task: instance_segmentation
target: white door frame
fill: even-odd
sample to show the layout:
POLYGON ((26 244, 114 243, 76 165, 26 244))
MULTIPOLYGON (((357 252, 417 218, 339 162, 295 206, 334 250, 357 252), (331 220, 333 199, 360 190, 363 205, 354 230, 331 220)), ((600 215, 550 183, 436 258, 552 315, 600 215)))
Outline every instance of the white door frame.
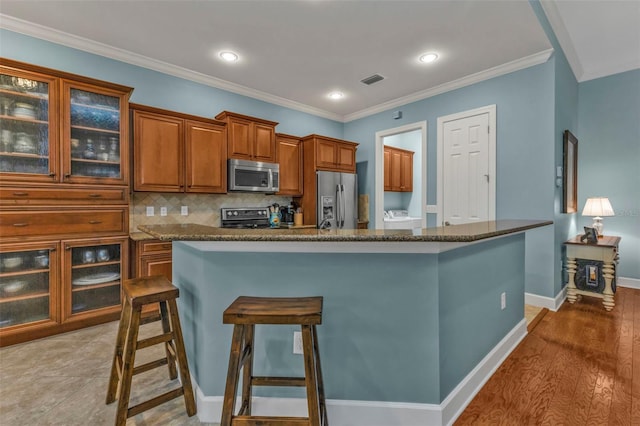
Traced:
POLYGON ((421 210, 422 228, 426 228, 427 180, 427 121, 422 121, 376 132, 375 159, 375 229, 384 229, 383 213, 384 209, 384 150, 383 139, 386 137, 417 130, 421 131, 422 148, 421 171, 422 190, 420 195, 421 197, 421 210))
POLYGON ((493 184, 489 186, 489 220, 496 220, 496 114, 496 104, 461 112, 437 118, 437 204, 438 208, 437 217, 437 226, 442 226, 444 210, 443 200, 444 182, 444 124, 447 122, 482 114, 488 113, 489 117, 488 159, 489 163, 489 179, 493 184))

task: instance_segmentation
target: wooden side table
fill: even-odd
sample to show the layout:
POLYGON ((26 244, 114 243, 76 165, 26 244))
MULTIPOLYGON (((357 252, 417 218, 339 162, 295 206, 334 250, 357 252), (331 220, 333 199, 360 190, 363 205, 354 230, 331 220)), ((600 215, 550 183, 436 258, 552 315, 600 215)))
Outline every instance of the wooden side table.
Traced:
POLYGON ((621 238, 614 236, 602 236, 597 243, 586 243, 580 241, 580 234, 574 238, 565 242, 566 248, 568 279, 567 299, 574 304, 579 295, 583 295, 602 298, 605 309, 610 312, 615 305, 614 297, 615 289, 616 268, 619 259, 618 246, 621 238), (580 278, 576 287, 576 275, 580 278))

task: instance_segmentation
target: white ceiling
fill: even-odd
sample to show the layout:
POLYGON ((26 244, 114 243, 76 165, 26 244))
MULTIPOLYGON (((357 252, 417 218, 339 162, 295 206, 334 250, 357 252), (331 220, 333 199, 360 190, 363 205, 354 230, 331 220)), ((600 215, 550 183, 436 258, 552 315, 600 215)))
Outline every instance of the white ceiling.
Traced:
MULTIPOLYGON (((2 27, 205 83, 228 90, 338 120, 347 121, 545 61, 551 53, 551 46, 527 0, 500 1, 478 0, 435 1, 369 0, 347 1, 330 0, 136 1, 2 0, 0 22, 2 27), (223 49, 231 49, 241 56, 235 64, 221 63, 216 54, 223 49), (416 57, 432 49, 440 53, 440 59, 431 65, 419 64, 416 57), (386 77, 380 82, 367 87, 360 80, 376 73, 386 77), (342 101, 332 101, 325 96, 334 89, 346 94, 342 101)), ((555 31, 564 31, 565 38, 559 37, 565 51, 565 43, 573 44, 575 55, 569 59, 577 78, 604 72, 617 73, 615 66, 640 67, 639 26, 618 25, 613 16, 627 20, 638 16, 640 2, 544 0, 543 5, 555 31), (623 59, 606 58, 611 67, 602 67, 602 56, 594 58, 588 47, 612 46, 623 59), (608 27, 621 27, 610 37, 608 27), (630 42, 626 47, 620 41, 625 39, 630 42), (594 25, 593 16, 601 19, 594 25)))

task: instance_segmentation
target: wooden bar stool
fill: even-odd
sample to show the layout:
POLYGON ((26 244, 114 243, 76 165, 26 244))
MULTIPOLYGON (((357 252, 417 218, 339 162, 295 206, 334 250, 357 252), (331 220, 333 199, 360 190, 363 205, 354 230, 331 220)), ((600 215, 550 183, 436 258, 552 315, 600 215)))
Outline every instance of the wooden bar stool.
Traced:
POLYGON ((144 277, 123 281, 124 298, 106 399, 107 404, 114 402, 118 393, 118 406, 115 425, 125 425, 126 419, 184 394, 187 416, 197 414, 177 308, 176 299, 179 295, 179 290, 164 277, 160 276, 144 277), (180 387, 129 408, 132 376, 168 364, 169 376, 172 380, 177 378, 176 361, 179 369, 182 383, 180 387), (163 334, 138 341, 139 326, 146 321, 141 319, 142 306, 159 302, 163 334), (166 357, 135 367, 134 366, 136 350, 162 343, 165 345, 166 357))
POLYGON ((238 297, 223 313, 223 324, 234 324, 229 363, 222 413, 221 426, 242 425, 297 425, 328 426, 327 416, 317 337, 316 326, 322 322, 322 297, 278 298, 238 297), (268 377, 252 375, 252 365, 254 349, 254 324, 282 324, 301 325, 302 333, 305 377, 268 377), (306 387, 308 411, 308 417, 252 416, 251 411, 252 386, 295 386, 306 387), (242 393, 242 402, 238 414, 234 415, 234 406, 240 373, 243 368, 242 393))

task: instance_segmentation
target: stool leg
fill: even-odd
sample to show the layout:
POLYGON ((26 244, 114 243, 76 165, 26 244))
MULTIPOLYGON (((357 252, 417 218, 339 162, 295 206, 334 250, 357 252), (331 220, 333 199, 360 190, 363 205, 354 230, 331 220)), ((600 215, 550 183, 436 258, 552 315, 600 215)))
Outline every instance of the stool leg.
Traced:
POLYGON ((320 426, 320 411, 318 393, 318 384, 316 374, 316 364, 314 359, 313 338, 310 325, 302 325, 303 354, 304 360, 308 408, 309 424, 312 426, 320 426))
POLYGON ((249 352, 247 358, 242 366, 243 372, 242 399, 242 404, 239 415, 251 415, 251 410, 252 388, 251 384, 252 376, 252 371, 254 348, 254 331, 255 329, 253 324, 245 325, 244 342, 241 354, 243 354, 248 346, 249 352))
POLYGON ((128 306, 127 299, 125 298, 122 305, 121 315, 119 324, 111 370, 106 399, 106 404, 109 404, 115 401, 120 377, 118 372, 119 368, 118 362, 122 362, 123 349, 128 325, 130 318, 130 307, 128 306))
POLYGON ((320 358, 318 341, 317 334, 317 330, 315 325, 312 326, 313 345, 315 361, 319 396, 320 408, 321 421, 323 426, 328 426, 328 419, 326 409, 326 405, 322 372, 320 358))
MULTIPOLYGON (((176 360, 169 348, 171 342, 165 342, 165 349, 166 357, 168 362, 169 376, 171 380, 177 379, 176 360)), ((164 333, 168 333, 172 331, 170 323, 170 318, 167 309, 166 301, 159 302, 160 308, 160 312, 162 327, 164 333)))
POLYGON ((122 376, 119 383, 119 392, 118 407, 115 422, 116 426, 122 426, 126 424, 126 420, 128 416, 128 409, 135 358, 137 346, 137 340, 139 328, 141 307, 132 308, 129 304, 129 318, 124 347, 123 358, 122 376))
POLYGON ((234 405, 238 381, 239 380, 240 358, 244 336, 244 326, 237 323, 234 327, 229 359, 228 372, 222 409, 221 426, 230 426, 232 418, 234 414, 234 405))
POLYGON ((171 317, 171 327, 173 330, 174 343, 176 348, 176 354, 181 377, 186 409, 187 413, 189 417, 193 416, 197 411, 192 387, 191 383, 183 337, 176 303, 175 299, 168 300, 170 319, 171 317))

